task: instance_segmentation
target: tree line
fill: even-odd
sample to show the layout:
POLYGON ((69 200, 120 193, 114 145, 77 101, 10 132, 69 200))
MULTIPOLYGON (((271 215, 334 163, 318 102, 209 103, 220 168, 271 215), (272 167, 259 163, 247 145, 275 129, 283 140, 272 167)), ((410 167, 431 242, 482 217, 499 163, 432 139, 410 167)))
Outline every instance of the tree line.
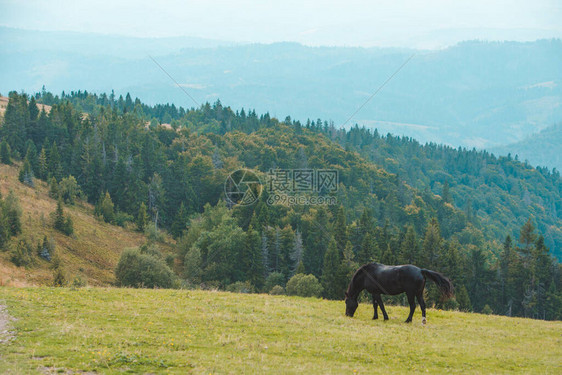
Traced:
MULTIPOLYGON (((548 319, 560 319, 561 299, 560 266, 549 253, 546 239, 533 228, 536 218, 525 223, 527 236, 518 236, 522 229, 515 230, 477 207, 458 204, 464 188, 459 179, 491 174, 461 167, 475 156, 496 159, 477 152, 440 148, 432 145, 416 148, 406 140, 387 137, 382 142, 405 143, 411 150, 401 158, 421 154, 428 160, 436 160, 427 176, 414 172, 407 180, 401 172, 379 167, 392 165, 392 160, 375 164, 356 144, 365 141, 344 142, 338 137, 350 137, 358 130, 334 132, 333 127, 321 121, 302 124, 287 118, 283 121, 250 111, 233 111, 219 102, 172 114, 173 129, 154 125, 154 108, 136 103, 132 108, 120 105, 118 100, 99 104, 96 95, 80 93, 53 99, 50 114, 38 110, 37 101, 47 102, 48 93, 30 96, 10 92, 10 100, 1 129, 0 157, 21 161, 20 181, 30 184, 35 177, 46 180, 61 199, 61 207, 72 199, 84 199, 96 205, 95 214, 107 222, 139 229, 167 230, 178 240, 175 260, 159 264, 173 269, 180 279, 191 285, 271 292, 302 290, 329 298, 341 298, 351 273, 361 264, 371 261, 389 264, 412 263, 449 274, 457 288, 457 300, 447 302, 439 300, 434 290, 429 289, 429 301, 442 307, 548 319), (267 204, 267 190, 253 206, 229 206, 224 204, 223 185, 229 173, 242 167, 253 169, 262 177, 272 168, 317 168, 338 170, 340 183, 336 195, 339 206, 284 206, 267 204), (434 178, 441 162, 439 155, 457 154, 458 160, 447 158, 447 163, 459 163, 463 178, 451 172, 433 187, 417 186, 408 180, 434 178), (79 111, 86 100, 93 101, 87 114, 79 111), (503 238, 499 242, 497 233, 503 230, 503 238)), ((514 169, 509 178, 525 180, 528 174, 540 184, 532 193, 550 192, 557 208, 555 189, 560 183, 556 173, 535 170, 514 160, 509 160, 514 169)), ((150 257, 163 260, 155 250, 134 255, 145 262, 150 257)), ((500 200, 495 207, 504 212, 511 206, 500 200)), ((396 147, 392 152, 399 155, 401 148, 396 147)))

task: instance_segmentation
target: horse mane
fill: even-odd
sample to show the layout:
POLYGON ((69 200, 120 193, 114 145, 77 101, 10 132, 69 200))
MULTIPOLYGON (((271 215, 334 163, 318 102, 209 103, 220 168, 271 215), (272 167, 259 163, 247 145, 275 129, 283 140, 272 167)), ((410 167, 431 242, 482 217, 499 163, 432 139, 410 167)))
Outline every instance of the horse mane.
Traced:
POLYGON ((353 275, 346 291, 346 295, 349 295, 351 290, 352 285, 354 285, 355 280, 358 275, 362 272, 363 272, 366 267, 372 264, 373 263, 366 263, 357 269, 355 273, 353 275))

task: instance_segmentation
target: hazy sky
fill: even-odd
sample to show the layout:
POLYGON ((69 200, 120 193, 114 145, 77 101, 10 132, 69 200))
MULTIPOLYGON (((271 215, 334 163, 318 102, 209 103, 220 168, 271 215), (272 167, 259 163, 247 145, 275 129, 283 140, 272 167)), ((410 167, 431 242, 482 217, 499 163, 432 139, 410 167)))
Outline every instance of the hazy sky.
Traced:
POLYGON ((0 25, 35 30, 65 30, 146 37, 189 36, 244 42, 296 41, 308 45, 399 46, 426 48, 442 47, 465 39, 510 40, 533 40, 539 38, 562 37, 562 0, 438 0, 304 1, 228 1, 206 0, 160 1, 128 0, 124 1, 60 0, 42 1, 0 0, 0 25))

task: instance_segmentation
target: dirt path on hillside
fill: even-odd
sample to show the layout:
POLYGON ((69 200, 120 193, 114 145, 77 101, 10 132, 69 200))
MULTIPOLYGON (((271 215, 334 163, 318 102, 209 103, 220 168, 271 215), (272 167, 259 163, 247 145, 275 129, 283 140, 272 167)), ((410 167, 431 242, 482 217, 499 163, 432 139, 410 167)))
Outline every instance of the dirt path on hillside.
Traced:
POLYGON ((10 329, 10 322, 14 320, 8 313, 5 305, 0 304, 0 344, 8 343, 15 336, 15 332, 10 329))

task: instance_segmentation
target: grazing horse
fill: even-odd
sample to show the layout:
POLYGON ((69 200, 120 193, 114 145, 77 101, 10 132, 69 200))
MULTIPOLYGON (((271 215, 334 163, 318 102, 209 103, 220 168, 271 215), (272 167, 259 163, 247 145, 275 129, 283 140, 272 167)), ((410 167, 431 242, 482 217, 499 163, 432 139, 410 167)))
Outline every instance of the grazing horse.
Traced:
POLYGON ((385 320, 389 320, 380 294, 396 295, 405 292, 410 306, 410 313, 405 323, 411 322, 416 307, 415 300, 416 297, 422 311, 422 323, 425 324, 426 320, 426 310, 423 295, 426 279, 428 278, 435 282, 444 297, 449 298, 453 296, 453 286, 449 279, 440 273, 425 269, 421 269, 413 265, 388 266, 376 263, 370 263, 362 266, 354 274, 345 294, 346 312, 346 316, 353 317, 358 305, 357 299, 361 291, 365 289, 372 294, 373 298, 374 315, 373 319, 378 319, 377 305, 379 305, 385 320))

